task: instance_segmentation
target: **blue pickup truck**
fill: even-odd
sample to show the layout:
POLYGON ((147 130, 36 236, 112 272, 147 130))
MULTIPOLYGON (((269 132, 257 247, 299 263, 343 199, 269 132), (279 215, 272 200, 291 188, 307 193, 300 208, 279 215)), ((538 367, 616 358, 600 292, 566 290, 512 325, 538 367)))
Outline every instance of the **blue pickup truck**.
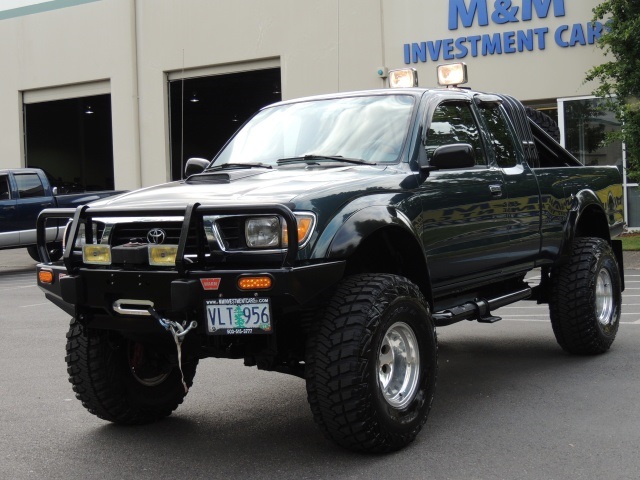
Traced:
MULTIPOLYGON (((39 260, 36 244, 36 221, 40 212, 46 208, 65 207, 76 207, 103 198, 113 195, 118 192, 110 191, 88 192, 62 195, 58 195, 58 188, 52 185, 44 171, 37 168, 0 169, 0 249, 22 248, 26 247, 31 257, 35 260, 39 260)), ((55 222, 47 227, 47 237, 49 254, 52 259, 59 259, 62 255, 62 236, 65 223, 55 222)))

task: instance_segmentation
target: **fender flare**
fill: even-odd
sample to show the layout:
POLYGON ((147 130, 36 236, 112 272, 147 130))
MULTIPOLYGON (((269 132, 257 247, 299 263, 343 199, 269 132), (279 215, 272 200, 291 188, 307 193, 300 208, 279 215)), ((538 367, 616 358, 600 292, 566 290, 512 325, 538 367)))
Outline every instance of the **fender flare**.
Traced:
POLYGON ((570 255, 572 246, 576 236, 576 231, 579 224, 584 215, 587 210, 596 210, 601 214, 605 224, 605 229, 606 235, 603 240, 610 242, 609 226, 606 220, 607 216, 602 204, 596 194, 591 190, 586 189, 580 191, 576 194, 572 194, 570 207, 563 233, 562 244, 560 250, 559 260, 562 261, 570 255))
POLYGON ((355 212, 341 225, 333 236, 326 253, 327 258, 331 259, 340 258, 345 258, 352 254, 364 240, 381 229, 392 226, 398 227, 411 235, 415 240, 418 245, 422 245, 409 219, 404 214, 393 207, 385 206, 369 206, 361 209, 355 212))
MULTIPOLYGON (((405 275, 417 284, 430 302, 432 298, 430 276, 427 261, 422 244, 416 231, 407 215, 393 206, 373 205, 349 212, 341 211, 328 225, 316 246, 322 245, 322 248, 316 248, 315 254, 329 260, 348 260, 365 241, 380 232, 384 231, 403 235, 403 241, 405 249, 407 240, 415 245, 415 259, 411 258, 411 264, 417 268, 411 272, 407 271, 405 275), (331 228, 333 222, 336 228, 331 228)), ((399 253, 404 254, 408 253, 399 246, 399 253)))

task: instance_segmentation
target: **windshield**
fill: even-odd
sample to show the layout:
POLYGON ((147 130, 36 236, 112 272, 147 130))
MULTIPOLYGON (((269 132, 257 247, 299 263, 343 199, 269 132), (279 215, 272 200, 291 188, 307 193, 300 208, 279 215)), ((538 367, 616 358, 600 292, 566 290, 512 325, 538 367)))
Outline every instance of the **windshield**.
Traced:
POLYGON ((272 107, 261 111, 246 124, 220 153, 212 166, 228 163, 276 165, 279 160, 303 159, 313 157, 327 157, 335 161, 340 161, 339 157, 362 160, 374 163, 389 163, 398 161, 408 129, 414 103, 413 97, 406 95, 379 95, 366 97, 355 97, 309 101, 272 107))

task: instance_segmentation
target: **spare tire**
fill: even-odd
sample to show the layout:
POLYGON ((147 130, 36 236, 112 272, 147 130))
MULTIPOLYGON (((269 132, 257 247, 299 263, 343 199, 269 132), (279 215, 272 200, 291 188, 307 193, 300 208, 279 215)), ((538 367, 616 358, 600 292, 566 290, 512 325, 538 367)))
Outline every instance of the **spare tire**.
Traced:
POLYGON ((560 141, 560 130, 556 121, 546 114, 540 111, 530 107, 525 107, 526 113, 529 118, 559 143, 560 141))

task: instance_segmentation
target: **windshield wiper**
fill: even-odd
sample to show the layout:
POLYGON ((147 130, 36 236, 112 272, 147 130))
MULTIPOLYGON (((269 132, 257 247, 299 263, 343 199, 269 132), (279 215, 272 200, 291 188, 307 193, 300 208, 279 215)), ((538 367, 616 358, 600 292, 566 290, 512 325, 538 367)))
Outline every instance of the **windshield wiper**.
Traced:
POLYGON ((205 172, 209 172, 214 171, 228 169, 241 169, 262 168, 273 169, 272 165, 261 163, 222 163, 224 164, 214 165, 206 169, 205 172))
POLYGON ((280 159, 277 161, 277 165, 284 165, 296 163, 300 163, 324 161, 340 162, 353 164, 366 165, 376 165, 376 163, 361 159, 344 157, 342 156, 322 155, 312 154, 308 154, 303 156, 286 158, 280 159))

